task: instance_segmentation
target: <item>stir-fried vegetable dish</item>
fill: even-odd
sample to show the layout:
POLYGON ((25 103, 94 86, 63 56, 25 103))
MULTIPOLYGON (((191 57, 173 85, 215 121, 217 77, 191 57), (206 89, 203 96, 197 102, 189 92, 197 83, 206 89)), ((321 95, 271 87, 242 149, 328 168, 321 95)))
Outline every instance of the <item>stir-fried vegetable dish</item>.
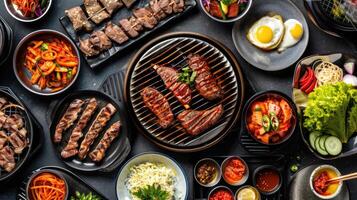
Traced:
POLYGON ((202 0, 203 2, 204 7, 208 13, 214 17, 225 20, 236 17, 242 12, 246 9, 249 0, 202 0))
POLYGON ((47 4, 47 0, 12 0, 12 2, 22 14, 23 16, 28 17, 38 17, 42 15, 43 13, 43 11, 41 10, 45 9, 45 8, 47 4))
POLYGON ((37 176, 31 181, 30 186, 30 200, 64 200, 66 195, 66 189, 65 182, 61 178, 56 175, 51 173, 46 172, 37 176))

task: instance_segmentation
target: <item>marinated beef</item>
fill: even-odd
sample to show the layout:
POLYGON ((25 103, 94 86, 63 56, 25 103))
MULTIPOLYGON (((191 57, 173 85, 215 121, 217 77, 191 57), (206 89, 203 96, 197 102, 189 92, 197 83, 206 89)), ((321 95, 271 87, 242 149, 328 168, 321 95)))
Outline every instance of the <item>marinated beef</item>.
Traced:
POLYGON ((109 18, 110 16, 105 10, 99 3, 97 0, 83 0, 84 5, 87 13, 89 17, 94 23, 98 24, 102 22, 104 20, 109 18))
POLYGON ((154 17, 159 21, 165 18, 166 17, 166 13, 161 9, 159 2, 159 0, 150 0, 149 4, 150 6, 151 12, 152 12, 154 17))
POLYGON ((8 140, 8 136, 7 135, 4 131, 0 131, 0 149, 2 149, 5 145, 8 140))
POLYGON ((5 171, 10 172, 15 168, 15 163, 14 154, 13 150, 8 146, 6 146, 1 149, 0 150, 0 165, 5 171))
POLYGON ((170 0, 159 0, 159 2, 158 2, 161 9, 168 15, 172 14, 173 11, 170 0))
POLYGON ((183 12, 185 5, 185 4, 184 0, 171 0, 172 8, 174 13, 178 13, 183 12))
POLYGON ((93 46, 93 48, 99 51, 107 50, 108 49, 112 47, 112 43, 108 37, 103 31, 99 30, 98 31, 94 31, 90 36, 89 40, 90 42, 93 46))
POLYGON ((145 27, 149 29, 151 29, 155 27, 158 22, 155 17, 154 17, 152 12, 147 8, 136 8, 138 9, 134 9, 133 14, 143 25, 145 27))
POLYGON ((10 131, 11 133, 9 137, 8 138, 9 141, 14 148, 14 152, 17 154, 21 154, 23 150, 27 147, 28 143, 27 135, 27 131, 25 128, 21 128, 20 130, 13 129, 10 131))
POLYGON ((80 49, 85 55, 89 57, 97 55, 101 52, 100 51, 96 50, 91 43, 89 38, 82 40, 81 39, 79 40, 80 44, 79 49, 80 47, 80 49))
POLYGON ((105 8, 109 14, 111 14, 115 11, 123 6, 123 2, 122 4, 121 0, 100 0, 100 1, 105 8))
POLYGON ((5 105, 7 104, 7 100, 4 98, 0 97, 0 109, 5 105))
POLYGON ((118 43, 118 44, 122 44, 123 43, 129 39, 128 37, 120 27, 115 24, 111 23, 113 22, 108 22, 106 25, 105 30, 104 30, 106 35, 112 40, 118 43))
POLYGON ((4 115, 6 114, 0 111, 0 129, 3 127, 7 119, 7 115, 4 115))
POLYGON ((21 115, 17 114, 13 114, 9 116, 8 116, 4 125, 3 124, 3 128, 9 130, 9 131, 13 129, 19 130, 20 129, 24 126, 24 123, 21 115))
POLYGON ((130 17, 129 19, 123 19, 119 21, 119 22, 123 29, 129 36, 129 37, 134 38, 138 36, 139 36, 139 31, 140 33, 143 29, 141 22, 139 21, 134 17, 130 17))
POLYGON ((89 32, 93 30, 93 25, 90 23, 85 15, 85 14, 81 8, 82 7, 77 6, 64 11, 66 15, 67 15, 70 20, 75 31, 78 31, 83 29, 89 32))

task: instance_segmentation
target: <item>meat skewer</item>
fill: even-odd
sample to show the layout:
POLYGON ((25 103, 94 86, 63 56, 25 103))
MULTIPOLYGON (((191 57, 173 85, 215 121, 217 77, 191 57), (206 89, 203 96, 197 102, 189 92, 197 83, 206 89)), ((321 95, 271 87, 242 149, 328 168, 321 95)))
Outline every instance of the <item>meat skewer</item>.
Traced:
POLYGON ((76 100, 72 101, 64 114, 58 123, 56 127, 55 133, 53 139, 55 143, 59 143, 62 139, 62 135, 64 131, 68 129, 69 127, 73 125, 74 121, 78 118, 79 113, 81 112, 84 101, 80 99, 74 99, 76 100))
POLYGON ((8 146, 6 146, 1 149, 0 150, 0 165, 5 171, 10 172, 15 168, 15 163, 14 154, 13 150, 8 146))
POLYGON ((87 125, 87 124, 97 108, 98 103, 96 99, 95 98, 91 98, 88 103, 81 116, 72 132, 69 140, 67 144, 63 150, 62 149, 61 156, 64 158, 68 158, 73 156, 77 154, 78 152, 78 148, 77 150, 78 145, 78 141, 83 135, 82 131, 87 125))
POLYGON ((75 31, 80 31, 78 30, 84 29, 89 32, 93 30, 93 26, 88 20, 85 15, 85 14, 81 8, 82 7, 77 6, 64 11, 66 15, 67 15, 70 20, 75 31))
POLYGON ((160 76, 162 80, 163 80, 166 87, 167 88, 171 91, 181 104, 187 109, 191 108, 190 107, 189 105, 192 98, 192 92, 188 84, 183 83, 178 81, 179 75, 177 71, 173 68, 155 64, 153 67, 160 76))
POLYGON ((101 23, 104 20, 110 17, 110 16, 105 10, 99 3, 97 0, 84 0, 83 2, 87 13, 91 20, 97 24, 101 23))
POLYGON ((89 40, 91 44, 92 44, 94 49, 99 51, 100 52, 104 50, 106 50, 112 47, 112 43, 108 37, 103 31, 99 30, 97 31, 95 31, 90 35, 89 40))
POLYGON ((100 162, 103 158, 105 155, 105 153, 106 151, 114 140, 119 134, 120 128, 121 126, 120 121, 118 121, 111 125, 111 126, 105 133, 103 137, 100 141, 96 147, 89 155, 90 159, 96 162, 100 162))
POLYGON ((159 0, 150 0, 150 3, 149 1, 150 8, 155 18, 159 21, 163 19, 167 16, 165 12, 161 9, 159 2, 159 0))
POLYGON ((143 25, 145 27, 149 29, 151 29, 155 27, 158 22, 156 18, 153 15, 153 14, 149 8, 136 8, 138 9, 134 9, 133 14, 143 25))
POLYGON ((89 57, 97 55, 101 52, 97 50, 96 50, 91 43, 89 38, 83 40, 79 39, 80 44, 79 47, 82 52, 87 56, 89 57))
POLYGON ((151 87, 147 87, 142 90, 141 95, 145 104, 145 106, 149 109, 155 114, 158 119, 158 123, 162 128, 166 128, 172 124, 174 120, 174 116, 172 112, 169 104, 167 100, 160 92, 155 89, 151 87))
POLYGON ((115 11, 123 6, 123 3, 119 0, 100 0, 100 1, 104 7, 110 15, 115 11))
POLYGON ((109 120, 111 119, 112 115, 116 112, 116 108, 111 104, 109 103, 103 108, 101 110, 94 121, 89 129, 88 133, 86 134, 84 139, 80 145, 79 154, 78 153, 80 159, 84 159, 86 156, 88 152, 90 147, 98 136, 99 134, 106 125, 109 120))
POLYGON ((118 43, 119 44, 121 44, 130 39, 128 37, 121 28, 117 25, 112 23, 113 22, 108 22, 106 25, 105 29, 104 31, 107 36, 112 40, 118 43))
POLYGON ((208 129, 217 123, 221 117, 223 113, 223 107, 220 103, 220 105, 216 106, 211 109, 207 110, 186 110, 180 113, 177 117, 181 124, 189 134, 194 135, 196 135, 208 129))

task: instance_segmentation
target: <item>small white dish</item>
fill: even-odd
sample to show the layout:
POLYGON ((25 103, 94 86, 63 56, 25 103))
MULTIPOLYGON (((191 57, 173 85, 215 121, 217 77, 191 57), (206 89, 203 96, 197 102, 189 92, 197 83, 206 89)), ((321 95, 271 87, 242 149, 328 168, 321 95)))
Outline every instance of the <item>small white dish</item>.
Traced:
POLYGON ((310 182, 310 188, 315 195, 321 199, 332 199, 339 195, 341 191, 343 184, 340 180, 339 185, 337 189, 336 192, 330 195, 322 195, 315 191, 313 184, 313 181, 316 175, 323 170, 329 169, 333 171, 338 175, 336 176, 341 176, 341 174, 339 170, 333 166, 329 165, 321 165, 316 168, 315 168, 311 174, 309 184, 310 182))

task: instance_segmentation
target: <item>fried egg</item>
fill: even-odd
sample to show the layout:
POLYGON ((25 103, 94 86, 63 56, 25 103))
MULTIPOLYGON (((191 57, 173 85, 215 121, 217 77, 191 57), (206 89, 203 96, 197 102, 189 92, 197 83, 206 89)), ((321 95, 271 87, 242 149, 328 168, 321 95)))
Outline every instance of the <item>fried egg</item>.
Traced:
POLYGON ((252 25, 248 32, 247 37, 248 40, 255 46, 264 50, 270 50, 276 48, 280 43, 284 34, 284 26, 281 15, 276 15, 272 17, 268 16, 265 16, 260 19, 252 25))
POLYGON ((303 27, 301 23, 295 19, 288 19, 288 20, 284 22, 285 32, 284 37, 279 47, 278 46, 278 51, 281 52, 288 48, 293 46, 298 43, 301 39, 303 35, 304 31, 303 27))

